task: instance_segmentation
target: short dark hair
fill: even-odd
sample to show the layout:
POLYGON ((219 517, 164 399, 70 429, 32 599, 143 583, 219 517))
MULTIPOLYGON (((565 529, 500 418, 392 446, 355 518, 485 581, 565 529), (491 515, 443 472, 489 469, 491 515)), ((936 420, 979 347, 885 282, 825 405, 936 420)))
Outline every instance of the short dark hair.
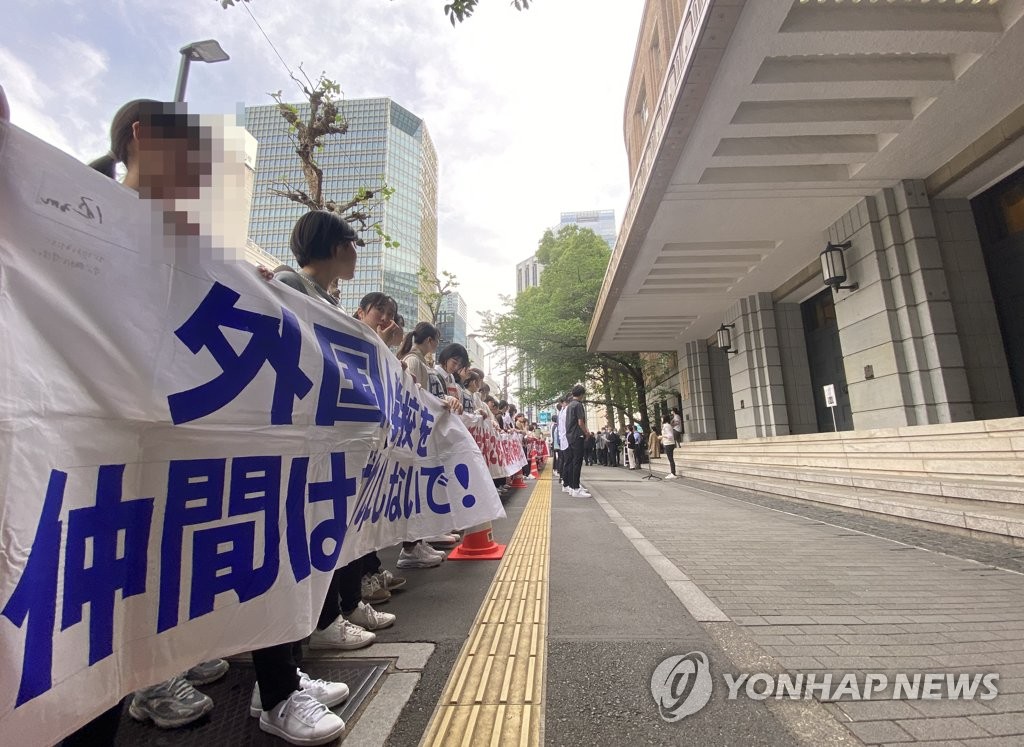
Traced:
POLYGON ((290 248, 299 266, 304 267, 315 261, 330 259, 336 246, 340 243, 355 241, 357 236, 355 230, 337 214, 328 211, 316 210, 307 213, 300 217, 293 227, 290 239, 290 248))
POLYGON ((398 308, 397 301, 389 295, 382 292, 372 292, 365 295, 359 302, 359 310, 365 313, 374 308, 385 312, 389 306, 394 308, 394 315, 398 315, 398 308))
POLYGON ((463 362, 463 365, 468 366, 469 361, 469 357, 465 347, 458 343, 451 343, 443 348, 438 355, 438 363, 443 367, 446 362, 451 359, 457 358, 463 362))
POLYGON ((586 391, 585 387, 581 384, 576 384, 571 391, 572 397, 581 397, 585 395, 586 391))

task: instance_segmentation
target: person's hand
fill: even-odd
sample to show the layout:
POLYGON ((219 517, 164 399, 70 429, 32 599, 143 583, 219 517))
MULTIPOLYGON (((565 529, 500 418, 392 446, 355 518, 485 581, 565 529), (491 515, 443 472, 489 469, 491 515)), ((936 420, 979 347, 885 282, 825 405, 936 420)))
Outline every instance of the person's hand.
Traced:
POLYGON ((256 268, 261 277, 265 280, 269 281, 274 279, 274 273, 262 264, 258 264, 256 268))
POLYGON ((381 338, 389 347, 401 344, 404 334, 403 329, 392 320, 386 325, 382 325, 377 327, 376 331, 381 338))
POLYGON ((445 407, 456 414, 463 414, 463 408, 458 399, 447 394, 444 399, 445 407))

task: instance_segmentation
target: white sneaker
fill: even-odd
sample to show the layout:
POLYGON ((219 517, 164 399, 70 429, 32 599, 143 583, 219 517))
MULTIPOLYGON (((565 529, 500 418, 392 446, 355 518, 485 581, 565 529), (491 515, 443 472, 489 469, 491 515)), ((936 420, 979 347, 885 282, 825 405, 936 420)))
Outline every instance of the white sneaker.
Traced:
POLYGON ((404 547, 400 552, 396 565, 399 569, 418 568, 429 568, 439 566, 443 559, 433 552, 426 548, 423 543, 416 543, 411 551, 407 551, 404 547))
MULTIPOLYGON (((338 705, 346 700, 350 693, 349 687, 344 683, 338 682, 330 682, 320 679, 312 679, 305 672, 298 670, 300 689, 310 695, 316 700, 329 708, 338 705)), ((254 687, 250 703, 250 716, 257 718, 261 716, 263 710, 258 681, 254 687)))
POLYGON ((360 626, 352 623, 340 616, 324 630, 314 630, 310 638, 308 645, 310 649, 327 649, 354 650, 370 646, 375 640, 375 634, 366 630, 360 626))
POLYGON ((459 543, 459 537, 456 535, 451 533, 447 533, 424 539, 423 542, 433 545, 449 548, 453 547, 459 543))
POLYGON ((669 473, 671 474, 666 475, 664 479, 668 480, 672 480, 677 479, 677 475, 673 474, 669 473))
POLYGON ((396 615, 390 613, 378 612, 370 605, 360 601, 357 609, 350 613, 348 618, 350 622, 363 628, 369 631, 377 630, 389 627, 395 623, 396 615))
POLYGON ((298 690, 270 711, 260 712, 260 730, 276 736, 293 745, 322 745, 337 739, 345 729, 344 721, 304 690, 298 690))
POLYGON ((563 485, 561 489, 563 493, 570 493, 573 491, 570 487, 563 485))
POLYGON ((570 495, 573 497, 582 498, 588 498, 592 497, 590 493, 581 488, 570 491, 570 495))
MULTIPOLYGON (((439 558, 443 561, 445 560, 447 556, 445 550, 434 547, 426 540, 420 540, 418 543, 426 553, 431 554, 439 558)), ((455 544, 459 544, 457 540, 455 544)))

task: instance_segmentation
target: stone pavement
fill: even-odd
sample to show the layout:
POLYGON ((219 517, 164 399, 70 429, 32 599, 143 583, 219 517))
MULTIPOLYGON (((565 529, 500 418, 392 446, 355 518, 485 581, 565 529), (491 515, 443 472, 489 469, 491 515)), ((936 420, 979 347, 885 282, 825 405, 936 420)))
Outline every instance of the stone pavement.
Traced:
MULTIPOLYGON (((684 481, 642 482, 640 473, 595 467, 584 470, 584 482, 642 555, 646 545, 697 587, 723 613, 722 622, 707 621, 704 626, 728 638, 729 629, 757 645, 755 653, 767 654, 776 666, 791 672, 844 673, 999 673, 999 695, 993 700, 891 700, 891 689, 882 693, 886 700, 829 702, 824 708, 866 744, 906 743, 988 745, 1024 744, 1024 575, 955 555, 961 538, 897 524, 886 527, 888 534, 912 541, 926 534, 928 547, 947 549, 947 555, 848 528, 859 517, 834 511, 830 523, 719 494, 684 481)), ((1007 550, 990 548, 994 556, 1007 550)))

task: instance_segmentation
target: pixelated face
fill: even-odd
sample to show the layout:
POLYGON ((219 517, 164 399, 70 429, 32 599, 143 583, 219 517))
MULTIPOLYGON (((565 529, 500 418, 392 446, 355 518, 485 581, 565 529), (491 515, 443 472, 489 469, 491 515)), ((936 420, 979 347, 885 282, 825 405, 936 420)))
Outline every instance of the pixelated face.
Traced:
POLYGON ((134 127, 139 163, 139 178, 140 194, 150 199, 195 199, 199 197, 201 188, 209 185, 212 171, 212 145, 208 128, 173 128, 137 122, 134 127))

